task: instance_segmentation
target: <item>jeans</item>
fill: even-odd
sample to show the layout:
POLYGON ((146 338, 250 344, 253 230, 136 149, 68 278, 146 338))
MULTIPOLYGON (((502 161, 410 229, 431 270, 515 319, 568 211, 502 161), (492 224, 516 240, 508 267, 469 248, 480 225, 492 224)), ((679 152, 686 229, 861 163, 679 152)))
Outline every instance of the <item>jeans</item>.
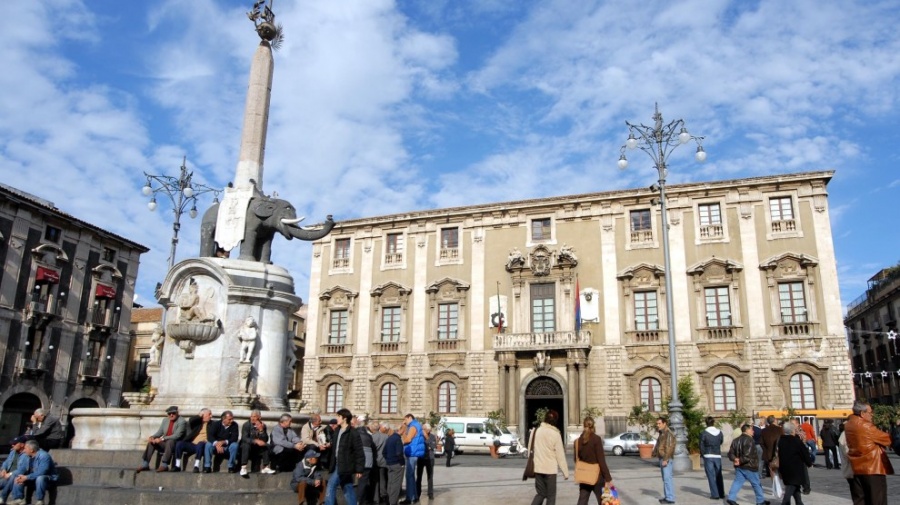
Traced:
POLYGON ((8 478, 4 479, 0 479, 0 498, 5 500, 9 495, 13 487, 15 478, 20 474, 17 472, 13 472, 8 478))
POLYGON ((181 463, 182 457, 185 452, 191 453, 195 455, 195 466, 199 466, 202 459, 205 453, 205 448, 206 442, 200 442, 196 444, 186 441, 180 441, 176 444, 175 457, 175 466, 179 468, 181 467, 181 463))
MULTIPOLYGON (((234 467, 236 462, 239 445, 237 442, 233 442, 224 447, 224 453, 228 453, 228 468, 230 469, 234 467)), ((217 453, 215 442, 208 442, 205 446, 205 451, 204 468, 211 468, 214 454, 217 453)))
POLYGON ((335 470, 329 478, 324 505, 336 505, 336 499, 337 489, 339 485, 343 492, 345 500, 347 505, 357 505, 357 501, 355 488, 352 475, 345 475, 342 482, 341 475, 335 470))
POLYGON ((760 476, 764 476, 768 475, 768 465, 763 456, 763 449, 761 444, 756 444, 757 453, 759 457, 758 468, 758 472, 760 476))
POLYGON ((32 497, 33 501, 43 500, 47 489, 51 483, 56 482, 58 477, 57 475, 41 475, 32 480, 27 481, 22 484, 13 484, 12 491, 12 499, 25 499, 25 486, 34 486, 35 490, 32 497))
POLYGON ((818 449, 816 440, 812 439, 814 440, 808 440, 807 439, 806 444, 812 457, 813 464, 815 464, 815 461, 818 449))
POLYGON ((535 473, 535 485, 536 495, 532 501, 532 505, 541 505, 546 499, 546 505, 555 505, 556 502, 557 474, 545 474, 535 473))
POLYGON ((405 475, 406 499, 410 502, 417 501, 416 490, 416 470, 419 457, 408 456, 406 459, 405 475))
POLYGON ((722 472, 722 459, 713 457, 713 458, 704 457, 704 466, 709 486, 711 498, 724 498, 724 484, 722 472))
POLYGON ((675 501, 673 466, 673 462, 670 460, 666 466, 663 466, 663 460, 661 457, 658 461, 660 466, 664 490, 664 498, 669 501, 675 501))
POLYGON ((759 473, 753 470, 749 470, 738 467, 736 470, 735 478, 727 497, 730 501, 736 501, 737 494, 742 487, 745 481, 749 481, 754 492, 757 504, 763 503, 765 501, 762 487, 760 483, 759 473))

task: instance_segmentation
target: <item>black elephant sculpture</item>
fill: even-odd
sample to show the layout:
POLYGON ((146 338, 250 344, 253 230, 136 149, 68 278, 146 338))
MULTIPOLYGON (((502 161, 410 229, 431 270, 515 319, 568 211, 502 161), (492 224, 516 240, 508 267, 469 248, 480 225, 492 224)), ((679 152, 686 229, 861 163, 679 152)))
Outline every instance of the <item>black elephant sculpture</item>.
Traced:
MULTIPOLYGON (((306 227, 300 227, 295 208, 287 200, 258 195, 251 198, 246 213, 245 229, 238 259, 243 260, 271 263, 271 244, 277 231, 289 240, 295 238, 306 241, 315 241, 329 234, 335 225, 331 215, 328 215, 324 223, 306 227)), ((205 212, 201 226, 200 257, 216 257, 217 247, 215 236, 219 207, 219 203, 215 203, 205 212)))

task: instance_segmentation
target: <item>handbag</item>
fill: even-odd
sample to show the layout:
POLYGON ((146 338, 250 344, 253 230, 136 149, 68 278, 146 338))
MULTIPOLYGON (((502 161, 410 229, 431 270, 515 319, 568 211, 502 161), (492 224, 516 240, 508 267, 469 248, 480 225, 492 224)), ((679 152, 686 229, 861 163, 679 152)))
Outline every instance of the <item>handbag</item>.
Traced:
POLYGON ((535 431, 532 431, 529 442, 529 453, 525 469, 523 473, 522 481, 535 477, 534 464, 534 454, 533 447, 535 431))
POLYGON ((575 447, 575 466, 574 479, 577 483, 595 486, 599 479, 600 473, 600 467, 599 463, 588 463, 578 459, 579 440, 576 440, 575 447))
POLYGON ((779 456, 778 449, 778 444, 776 441, 775 453, 772 459, 769 464, 770 473, 774 475, 777 473, 780 466, 779 456))

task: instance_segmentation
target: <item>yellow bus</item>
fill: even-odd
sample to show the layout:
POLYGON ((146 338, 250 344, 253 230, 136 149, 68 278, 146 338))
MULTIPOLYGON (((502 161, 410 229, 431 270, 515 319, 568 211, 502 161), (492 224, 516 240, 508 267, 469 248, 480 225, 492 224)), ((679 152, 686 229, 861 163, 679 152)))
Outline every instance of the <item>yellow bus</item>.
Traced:
MULTIPOLYGON (((852 410, 848 409, 838 409, 834 410, 818 409, 794 409, 795 414, 794 419, 798 419, 802 423, 808 421, 818 430, 822 426, 815 421, 822 421, 829 419, 840 421, 846 420, 852 414, 852 410)), ((764 410, 756 413, 756 418, 765 418, 771 415, 779 419, 787 415, 787 409, 782 410, 764 410)))

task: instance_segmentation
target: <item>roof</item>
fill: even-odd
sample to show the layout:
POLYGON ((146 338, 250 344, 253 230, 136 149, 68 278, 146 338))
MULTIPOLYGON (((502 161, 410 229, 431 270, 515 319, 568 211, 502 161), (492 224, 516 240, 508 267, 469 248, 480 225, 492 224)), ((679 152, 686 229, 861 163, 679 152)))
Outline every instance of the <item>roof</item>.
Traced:
POLYGON ((73 222, 92 230, 102 236, 107 236, 123 243, 143 253, 147 253, 150 249, 138 243, 102 228, 82 220, 57 208, 54 203, 47 200, 10 186, 6 184, 0 183, 0 195, 14 202, 23 203, 38 208, 44 212, 52 215, 66 221, 73 222))
POLYGON ((162 321, 162 315, 163 309, 159 307, 155 308, 137 308, 132 310, 131 315, 131 323, 158 322, 162 321))

